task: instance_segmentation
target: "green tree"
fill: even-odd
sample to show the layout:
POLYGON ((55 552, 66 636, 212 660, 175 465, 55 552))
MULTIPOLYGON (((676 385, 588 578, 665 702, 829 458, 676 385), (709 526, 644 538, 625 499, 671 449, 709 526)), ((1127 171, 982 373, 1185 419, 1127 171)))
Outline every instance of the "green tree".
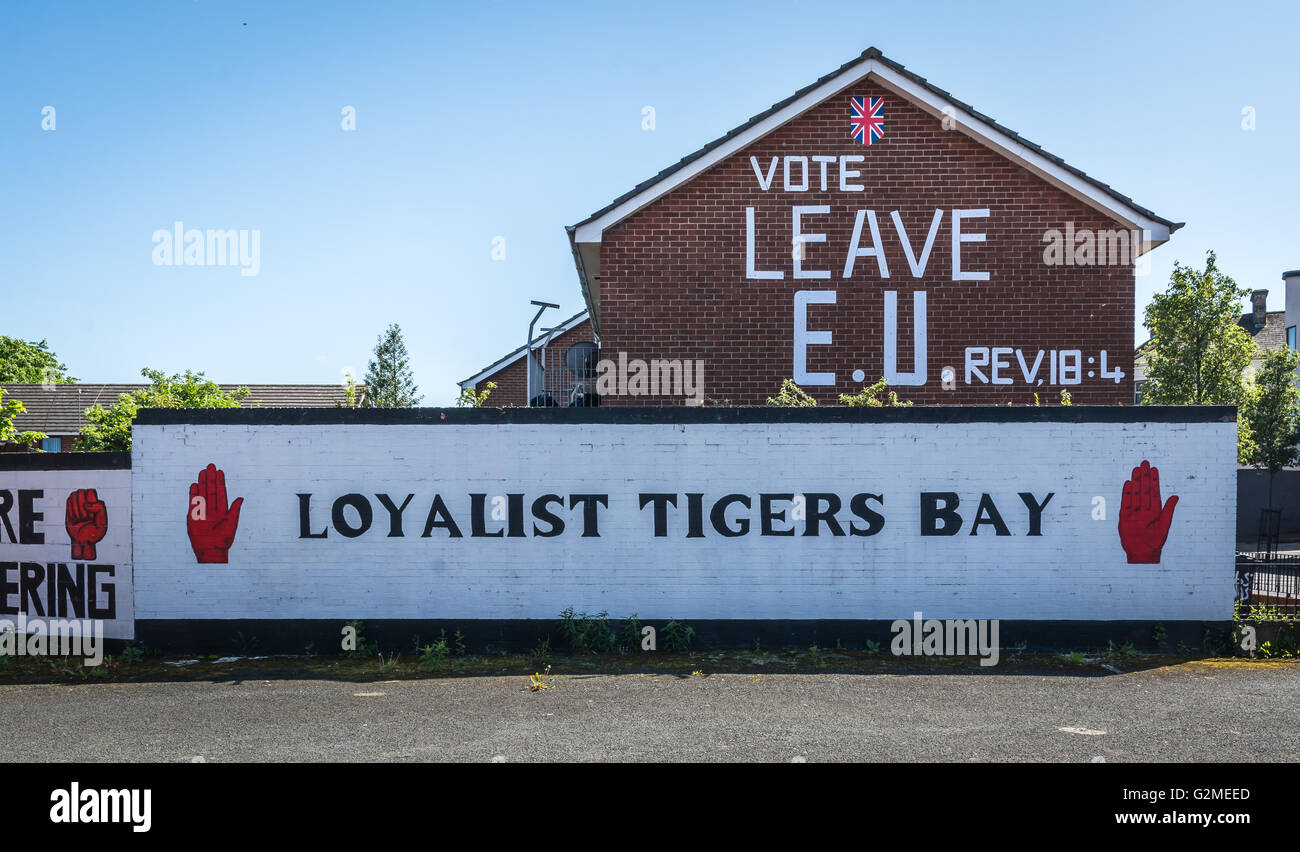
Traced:
POLYGON ((80 434, 80 449, 88 451, 128 451, 131 446, 131 427, 140 408, 237 408, 251 393, 247 388, 241 387, 232 392, 223 391, 218 385, 205 378, 203 373, 186 372, 169 376, 158 370, 145 368, 140 372, 152 385, 118 397, 118 402, 107 408, 95 406, 85 411, 86 424, 80 434))
POLYGON ((1300 354, 1287 348, 1269 352, 1254 378, 1253 386, 1248 389, 1241 411, 1239 430, 1248 433, 1249 439, 1241 451, 1241 462, 1269 471, 1268 504, 1272 509, 1273 480, 1277 472, 1300 461, 1300 390, 1297 386, 1296 371, 1300 363, 1300 354))
POLYGON ((5 390, 0 387, 0 443, 13 442, 28 446, 32 446, 38 441, 47 437, 45 434, 32 431, 18 432, 13 422, 16 416, 25 412, 25 408, 21 402, 17 400, 4 401, 5 390))
POLYGON ((49 348, 47 341, 31 342, 0 335, 0 382, 41 384, 48 383, 76 383, 77 379, 67 375, 66 367, 49 348))
POLYGON ((395 323, 390 325, 380 337, 374 351, 374 358, 370 360, 364 382, 366 386, 365 406, 377 408, 413 408, 424 398, 419 395, 409 364, 407 349, 399 325, 395 323))
POLYGON ((1146 309, 1144 322, 1152 337, 1146 372, 1147 380, 1143 395, 1143 404, 1187 405, 1240 405, 1244 400, 1244 372, 1258 349, 1251 337, 1238 323, 1241 315, 1240 300, 1247 292, 1217 268, 1215 253, 1210 251, 1204 271, 1176 263, 1166 292, 1155 295, 1146 309))

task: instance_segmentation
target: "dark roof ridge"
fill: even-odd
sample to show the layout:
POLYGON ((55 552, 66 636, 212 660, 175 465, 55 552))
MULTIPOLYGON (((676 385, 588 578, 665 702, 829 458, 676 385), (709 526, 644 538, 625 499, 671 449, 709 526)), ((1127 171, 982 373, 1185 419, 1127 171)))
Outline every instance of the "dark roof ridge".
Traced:
POLYGON ((899 63, 886 57, 878 48, 870 46, 857 57, 845 63, 748 120, 637 185, 611 202, 574 225, 565 226, 570 235, 579 227, 596 219, 633 197, 670 176, 723 143, 744 132, 818 87, 864 61, 874 59, 970 114, 974 117, 1141 214, 1170 227, 1171 234, 1185 224, 1173 222, 1136 203, 1131 197, 1121 194, 1109 185, 1073 166, 985 114, 955 97, 899 63))

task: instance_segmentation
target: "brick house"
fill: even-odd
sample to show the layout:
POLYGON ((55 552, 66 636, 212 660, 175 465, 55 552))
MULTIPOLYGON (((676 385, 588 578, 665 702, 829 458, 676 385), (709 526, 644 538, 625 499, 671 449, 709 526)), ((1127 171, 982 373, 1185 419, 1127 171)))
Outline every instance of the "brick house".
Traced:
MULTIPOLYGON (((702 361, 706 397, 759 406, 790 377, 825 404, 884 376, 904 399, 921 404, 1029 404, 1067 389, 1079 404, 1130 404, 1133 398, 1134 258, 1165 242, 1180 227, 1042 149, 872 48, 567 228, 587 312, 566 334, 599 342, 601 364, 620 364, 620 376, 600 388, 602 405, 681 404, 681 398, 646 394, 621 367, 702 361)), ((510 370, 522 375, 526 346, 469 379, 461 387, 498 382, 497 404, 525 404, 510 370)))
POLYGON ((538 335, 526 346, 519 347, 462 382, 460 386, 482 392, 489 381, 496 384, 489 397, 489 404, 496 406, 523 406, 529 398, 526 391, 527 379, 526 369, 531 368, 533 373, 534 398, 549 396, 557 404, 568 405, 575 386, 585 383, 567 367, 564 356, 573 344, 595 342, 588 312, 584 310, 560 323, 553 332, 538 335))
MULTIPOLYGON (((49 436, 40 444, 46 452, 74 451, 81 429, 85 424, 84 411, 95 406, 110 407, 118 401, 119 396, 149 387, 144 384, 59 384, 51 385, 4 383, 0 386, 5 392, 4 399, 22 401, 27 412, 16 417, 14 424, 17 431, 37 431, 49 436)), ((229 392, 245 386, 251 394, 240 404, 244 407, 285 408, 329 408, 346 406, 346 396, 342 385, 240 385, 220 384, 220 389, 229 392)))

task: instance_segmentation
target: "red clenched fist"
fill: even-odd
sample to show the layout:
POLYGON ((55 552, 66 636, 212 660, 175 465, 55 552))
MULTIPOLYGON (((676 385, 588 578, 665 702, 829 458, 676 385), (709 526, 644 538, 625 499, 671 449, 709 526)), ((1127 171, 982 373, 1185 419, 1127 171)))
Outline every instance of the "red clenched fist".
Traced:
POLYGON ((74 560, 93 560, 97 558, 96 543, 105 537, 107 529, 107 514, 105 504, 98 499, 95 489, 80 489, 72 492, 66 500, 65 526, 71 541, 71 555, 74 560))
POLYGON ((187 517, 187 532, 198 563, 223 564, 228 562, 228 552, 236 534, 243 498, 236 499, 233 504, 228 505, 224 472, 210 464, 199 474, 197 483, 191 484, 189 506, 187 517))
POLYGON ((1174 510, 1179 498, 1173 495, 1162 505, 1158 470, 1145 460, 1133 469, 1131 479, 1124 484, 1118 527, 1121 544, 1127 555, 1129 564, 1159 564, 1163 546, 1166 541, 1174 510))

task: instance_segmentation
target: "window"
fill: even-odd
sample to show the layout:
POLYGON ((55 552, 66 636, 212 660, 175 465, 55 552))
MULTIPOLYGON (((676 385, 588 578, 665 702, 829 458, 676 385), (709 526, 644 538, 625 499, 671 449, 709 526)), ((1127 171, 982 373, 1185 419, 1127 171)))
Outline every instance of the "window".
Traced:
POLYGON ((41 440, 41 449, 46 452, 61 452, 62 450, 61 443, 63 439, 55 437, 56 438, 45 438, 41 440))
POLYGON ((1297 349, 1296 335, 1297 327, 1295 326, 1291 326, 1286 329, 1286 333, 1287 347, 1293 351, 1297 349))

